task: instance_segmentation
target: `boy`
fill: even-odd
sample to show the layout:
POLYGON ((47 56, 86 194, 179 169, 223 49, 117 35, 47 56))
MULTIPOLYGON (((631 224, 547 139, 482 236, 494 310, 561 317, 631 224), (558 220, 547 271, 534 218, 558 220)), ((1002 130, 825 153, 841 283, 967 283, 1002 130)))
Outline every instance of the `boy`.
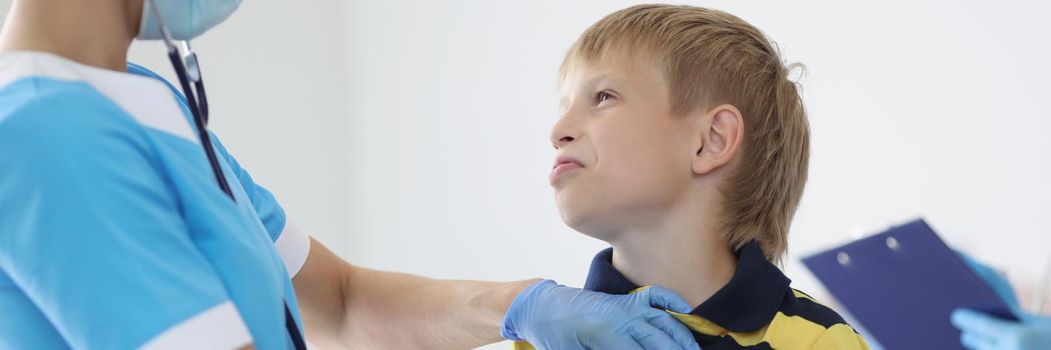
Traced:
POLYGON ((808 123, 801 99, 775 46, 754 26, 725 12, 689 6, 639 5, 613 13, 587 29, 569 51, 560 69, 561 117, 550 136, 558 155, 550 178, 562 218, 572 229, 607 242, 613 247, 596 255, 584 289, 624 295, 647 285, 661 285, 678 293, 696 307, 690 314, 674 314, 691 329, 703 349, 868 349, 864 340, 833 311, 789 286, 790 280, 775 266, 786 251, 788 229, 806 181, 809 146, 808 123))

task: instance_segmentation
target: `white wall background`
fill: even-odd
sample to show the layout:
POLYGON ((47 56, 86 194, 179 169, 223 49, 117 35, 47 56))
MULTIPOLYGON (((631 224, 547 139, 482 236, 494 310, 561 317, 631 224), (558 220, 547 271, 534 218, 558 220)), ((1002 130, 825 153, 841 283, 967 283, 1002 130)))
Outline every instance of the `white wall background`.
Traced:
MULTIPOLYGON (((253 0, 226 23, 196 41, 208 86, 215 130, 258 180, 272 188, 299 222, 346 259, 360 265, 436 277, 505 280, 542 276, 580 287, 590 259, 604 245, 561 225, 545 178, 553 155, 546 136, 557 115, 555 72, 565 50, 587 26, 631 1, 300 1, 253 0)), ((798 287, 825 299, 826 294, 797 258, 851 239, 853 232, 870 232, 922 215, 950 242, 1006 271, 1029 304, 1051 252, 1051 167, 1047 149, 1051 149, 1051 90, 1050 5, 1040 2, 885 2, 853 5, 835 1, 757 2, 709 1, 690 3, 729 11, 755 24, 780 44, 787 59, 807 64, 810 74, 802 81, 813 130, 811 178, 792 231, 787 271, 798 287)), ((171 73, 160 45, 137 45, 130 58, 167 74, 171 73)))

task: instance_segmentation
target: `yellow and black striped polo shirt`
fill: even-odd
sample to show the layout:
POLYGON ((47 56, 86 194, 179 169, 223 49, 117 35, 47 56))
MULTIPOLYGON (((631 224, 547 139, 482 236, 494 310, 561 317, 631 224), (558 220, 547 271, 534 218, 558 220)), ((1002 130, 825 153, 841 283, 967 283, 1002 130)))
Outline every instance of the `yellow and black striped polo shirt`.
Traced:
MULTIPOLYGON (((727 284, 706 301, 687 314, 671 313, 693 331, 695 339, 704 350, 745 349, 794 349, 867 350, 868 346, 863 338, 834 311, 805 294, 790 287, 790 280, 774 265, 767 260, 756 242, 752 242, 736 252, 738 259, 735 273, 727 284)), ((614 294, 628 294, 640 288, 612 266, 612 251, 611 247, 599 253, 594 259, 584 289, 614 294)), ((516 342, 514 349, 533 349, 527 342, 516 342)))

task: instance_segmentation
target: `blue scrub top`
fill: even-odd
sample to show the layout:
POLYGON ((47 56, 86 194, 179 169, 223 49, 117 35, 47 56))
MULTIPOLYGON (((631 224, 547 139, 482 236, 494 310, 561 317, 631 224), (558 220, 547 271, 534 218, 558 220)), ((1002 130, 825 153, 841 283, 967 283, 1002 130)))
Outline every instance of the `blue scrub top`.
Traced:
POLYGON ((298 308, 290 279, 309 255, 309 238, 288 221, 282 208, 269 191, 255 183, 213 134, 212 141, 237 202, 231 201, 217 185, 181 95, 155 73, 132 64, 127 73, 98 69, 45 53, 19 52, 0 55, 0 342, 2 349, 230 348, 253 342, 258 349, 288 349, 292 346, 284 322, 283 301, 287 302, 298 322, 298 308))

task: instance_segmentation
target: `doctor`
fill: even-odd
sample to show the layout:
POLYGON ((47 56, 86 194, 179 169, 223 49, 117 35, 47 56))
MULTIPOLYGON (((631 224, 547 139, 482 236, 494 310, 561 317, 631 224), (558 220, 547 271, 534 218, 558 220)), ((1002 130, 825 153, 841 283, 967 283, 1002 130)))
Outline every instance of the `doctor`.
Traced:
POLYGON ((436 280, 357 267, 340 259, 293 224, 274 197, 249 175, 206 128, 208 109, 203 84, 194 56, 183 57, 174 40, 190 40, 228 17, 240 4, 235 0, 14 0, 0 37, 0 349, 231 349, 235 348, 304 349, 304 336, 323 348, 462 349, 507 339, 522 339, 546 349, 699 349, 688 330, 660 308, 686 312, 691 308, 675 294, 656 287, 628 296, 613 296, 560 286, 551 281, 531 280, 510 283, 436 280), (134 39, 165 39, 183 94, 148 70, 124 62, 134 39))

